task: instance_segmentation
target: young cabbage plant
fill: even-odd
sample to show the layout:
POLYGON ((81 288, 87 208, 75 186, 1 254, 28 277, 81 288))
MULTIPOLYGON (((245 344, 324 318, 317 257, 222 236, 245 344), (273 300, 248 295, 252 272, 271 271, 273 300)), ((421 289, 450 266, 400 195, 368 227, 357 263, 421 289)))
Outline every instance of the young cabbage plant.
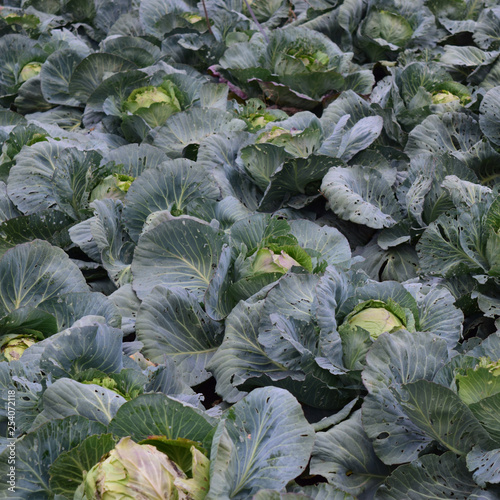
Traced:
POLYGON ((312 109, 318 105, 327 94, 353 88, 360 93, 369 93, 374 82, 373 75, 363 71, 351 61, 353 53, 342 53, 339 47, 324 35, 317 32, 299 27, 271 31, 269 43, 265 42, 261 34, 256 34, 247 42, 235 43, 228 48, 220 60, 220 66, 216 68, 229 80, 241 86, 245 91, 255 95, 263 91, 269 99, 281 106, 293 106, 305 109, 312 109))

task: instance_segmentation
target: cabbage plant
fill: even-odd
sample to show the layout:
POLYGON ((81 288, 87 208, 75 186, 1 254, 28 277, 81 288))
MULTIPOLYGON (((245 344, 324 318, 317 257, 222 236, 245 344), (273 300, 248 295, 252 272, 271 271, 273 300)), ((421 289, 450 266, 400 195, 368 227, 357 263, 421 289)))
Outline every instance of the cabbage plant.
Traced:
POLYGON ((288 28, 273 31, 268 43, 258 34, 254 35, 250 41, 237 43, 229 47, 220 60, 221 72, 249 92, 260 87, 269 99, 282 106, 295 106, 305 109, 311 109, 318 105, 326 94, 354 88, 360 93, 368 93, 374 83, 371 75, 363 71, 351 61, 353 53, 343 53, 337 45, 321 34, 301 28, 288 28))

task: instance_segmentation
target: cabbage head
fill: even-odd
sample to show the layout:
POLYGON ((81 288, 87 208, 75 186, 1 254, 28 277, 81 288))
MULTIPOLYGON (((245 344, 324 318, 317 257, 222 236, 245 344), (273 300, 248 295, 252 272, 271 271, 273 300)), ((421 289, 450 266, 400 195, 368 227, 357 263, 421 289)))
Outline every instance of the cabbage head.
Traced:
POLYGON ((373 340, 377 339, 382 333, 387 332, 391 333, 401 329, 406 328, 406 317, 404 310, 391 300, 386 302, 378 300, 369 300, 357 306, 353 312, 346 317, 344 323, 354 327, 359 327, 367 331, 373 340))
POLYGON ((3 354, 6 360, 10 362, 10 361, 19 360, 22 355, 27 348, 36 343, 36 339, 29 337, 19 337, 12 339, 3 346, 2 349, 3 354))
POLYGON ((147 86, 138 88, 132 91, 123 105, 124 111, 137 115, 144 119, 149 126, 154 127, 161 125, 173 114, 182 110, 183 94, 174 83, 169 80, 166 80, 158 86, 147 86))
POLYGON ((23 67, 19 75, 19 82, 24 82, 36 76, 40 73, 42 64, 41 62, 30 62, 23 67))
POLYGON ((106 456, 87 473, 85 479, 76 492, 75 499, 90 500, 201 500, 205 497, 208 490, 208 484, 200 485, 202 479, 195 473, 200 470, 199 464, 201 459, 204 464, 205 471, 209 462, 204 455, 193 447, 191 451, 193 455, 193 478, 189 479, 176 463, 171 460, 154 446, 147 444, 137 444, 129 437, 124 437, 117 444, 106 456))

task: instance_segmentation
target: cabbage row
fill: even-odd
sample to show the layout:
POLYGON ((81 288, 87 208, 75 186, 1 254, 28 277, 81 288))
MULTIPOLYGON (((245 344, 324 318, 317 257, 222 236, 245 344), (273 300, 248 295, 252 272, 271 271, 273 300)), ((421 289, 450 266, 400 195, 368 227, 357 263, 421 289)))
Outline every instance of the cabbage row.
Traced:
POLYGON ((437 499, 492 500, 500 498, 500 209, 500 9, 492 0, 135 0, 6 0, 0 10, 0 498, 28 499, 341 500, 437 499))

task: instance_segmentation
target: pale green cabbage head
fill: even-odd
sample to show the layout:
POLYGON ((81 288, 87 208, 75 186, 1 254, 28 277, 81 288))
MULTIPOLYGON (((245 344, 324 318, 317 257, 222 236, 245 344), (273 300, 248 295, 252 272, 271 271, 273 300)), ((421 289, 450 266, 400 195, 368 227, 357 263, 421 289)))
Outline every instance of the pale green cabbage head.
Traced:
POLYGON ((31 62, 27 64, 22 68, 22 69, 19 76, 19 80, 20 82, 24 82, 31 78, 35 77, 36 76, 40 73, 41 69, 42 63, 38 62, 31 62))
POLYGON ((433 104, 444 104, 460 100, 460 98, 452 93, 445 90, 444 89, 443 91, 436 93, 432 96, 432 100, 433 104))
POLYGON ((349 317, 347 321, 351 326, 358 326, 369 332, 372 339, 377 339, 383 332, 393 332, 406 327, 405 326, 402 321, 394 313, 383 307, 384 303, 381 301, 374 301, 370 301, 372 305, 376 305, 378 307, 367 307, 349 317))
POLYGON ((140 445, 132 441, 130 437, 124 437, 108 455, 106 459, 98 463, 87 473, 84 483, 85 499, 116 500, 148 500, 187 499, 186 495, 178 492, 174 484, 176 478, 186 478, 185 474, 164 454, 151 445, 140 445))
POLYGON ((36 343, 36 340, 30 337, 20 337, 11 340, 4 345, 2 349, 5 357, 8 361, 19 360, 22 355, 27 348, 36 343))
POLYGON ((165 454, 152 445, 135 443, 130 437, 124 437, 117 444, 106 456, 87 473, 84 481, 78 489, 74 497, 83 500, 204 500, 209 488, 209 469, 210 463, 207 457, 192 445, 191 452, 193 458, 192 467, 192 478, 188 478, 184 472, 165 454))

